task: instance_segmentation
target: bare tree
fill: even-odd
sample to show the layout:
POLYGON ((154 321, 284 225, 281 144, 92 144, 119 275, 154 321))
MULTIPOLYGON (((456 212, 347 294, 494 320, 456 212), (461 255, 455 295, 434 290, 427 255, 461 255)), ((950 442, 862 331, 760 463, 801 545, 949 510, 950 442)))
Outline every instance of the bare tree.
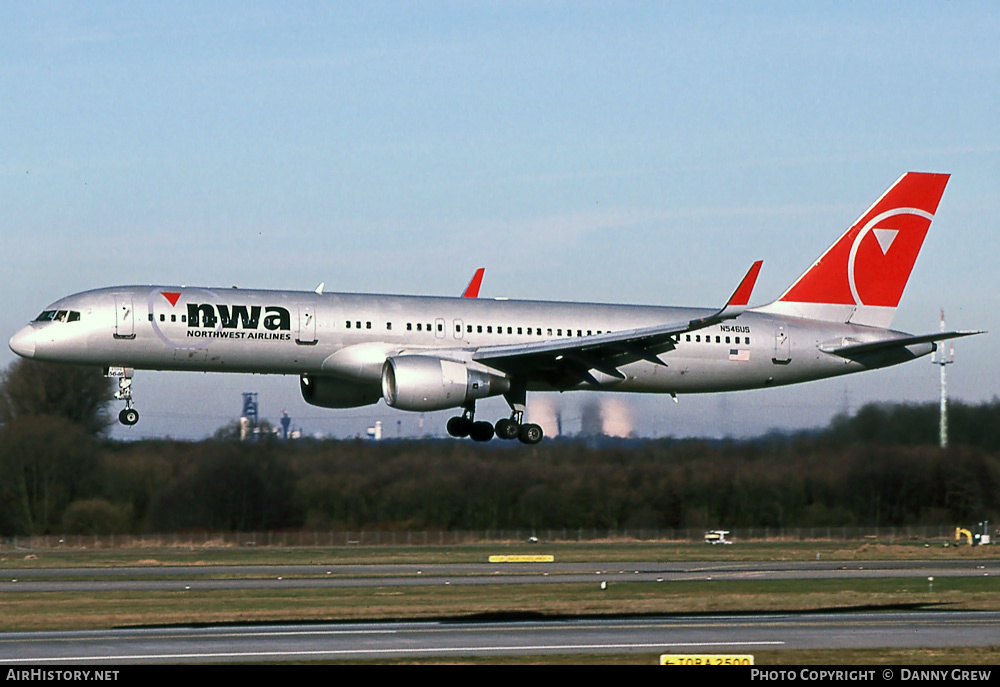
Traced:
POLYGON ((0 422, 8 424, 16 418, 31 416, 49 416, 65 418, 82 427, 89 433, 94 435, 101 434, 113 423, 106 407, 113 398, 113 381, 105 378, 99 368, 49 363, 18 358, 0 375, 0 422))

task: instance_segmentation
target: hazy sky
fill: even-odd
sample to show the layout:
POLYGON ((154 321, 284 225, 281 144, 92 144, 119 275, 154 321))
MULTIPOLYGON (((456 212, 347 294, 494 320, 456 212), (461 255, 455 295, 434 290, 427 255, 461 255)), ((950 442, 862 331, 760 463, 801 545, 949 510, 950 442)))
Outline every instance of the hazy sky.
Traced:
MULTIPOLYGON (((458 295, 477 266, 487 267, 482 296, 705 306, 721 305, 753 259, 765 259, 753 303, 772 300, 905 170, 948 172, 953 175, 894 322, 899 330, 936 331, 941 306, 953 328, 1000 330, 1000 231, 1000 7, 995 3, 615 3, 497 2, 248 3, 0 3, 0 272, 5 295, 0 331, 7 338, 58 296, 107 285, 158 283, 312 290, 322 280, 328 290, 458 295)), ((924 359, 897 368, 779 390, 679 398, 612 396, 642 435, 739 434, 823 424, 833 414, 871 400, 935 400, 939 370, 924 359)), ((259 391, 262 416, 275 421, 284 407, 306 431, 354 435, 381 418, 388 436, 416 430, 417 416, 384 407, 329 412, 303 403, 296 378, 138 372, 134 388, 141 424, 113 435, 202 437, 240 414, 240 391, 259 391)), ((995 334, 960 341, 948 378, 953 398, 984 401, 998 392, 995 334)), ((576 431, 587 394, 549 395, 562 410, 565 430, 576 431)), ((491 421, 507 413, 505 402, 479 404, 491 421)), ((427 431, 442 434, 446 412, 426 416, 427 431)), ((15 358, 4 346, 0 365, 15 358)))

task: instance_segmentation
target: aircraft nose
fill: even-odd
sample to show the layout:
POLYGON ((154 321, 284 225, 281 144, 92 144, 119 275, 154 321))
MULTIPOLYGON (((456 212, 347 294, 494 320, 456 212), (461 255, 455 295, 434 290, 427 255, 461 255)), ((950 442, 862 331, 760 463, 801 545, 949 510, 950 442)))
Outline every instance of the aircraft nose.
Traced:
POLYGON ((33 358, 35 354, 35 331, 30 325, 19 330, 9 341, 9 346, 13 352, 25 358, 33 358))

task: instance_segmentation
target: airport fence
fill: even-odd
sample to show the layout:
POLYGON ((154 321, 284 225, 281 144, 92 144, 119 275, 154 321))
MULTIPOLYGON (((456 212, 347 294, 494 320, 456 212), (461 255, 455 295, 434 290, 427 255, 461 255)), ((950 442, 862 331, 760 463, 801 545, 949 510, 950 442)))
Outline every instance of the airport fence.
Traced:
MULTIPOLYGON (((187 547, 308 547, 393 546, 451 546, 538 541, 560 543, 610 541, 663 542, 687 543, 704 541, 705 530, 694 528, 662 529, 637 528, 633 529, 527 529, 484 531, 387 531, 383 530, 337 531, 215 532, 191 532, 162 534, 70 535, 18 536, 0 538, 0 551, 70 548, 91 549, 187 547)), ((954 540, 954 526, 940 526, 872 527, 737 528, 727 531, 726 539, 733 541, 868 541, 881 543, 954 540)))

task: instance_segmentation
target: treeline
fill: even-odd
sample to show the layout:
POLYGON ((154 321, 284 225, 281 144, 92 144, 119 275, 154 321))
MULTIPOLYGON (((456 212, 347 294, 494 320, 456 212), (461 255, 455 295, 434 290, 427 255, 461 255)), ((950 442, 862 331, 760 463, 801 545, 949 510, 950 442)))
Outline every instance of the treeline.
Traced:
MULTIPOLYGON (((834 445, 861 443, 908 446, 939 445, 940 409, 937 403, 918 404, 869 404, 862 407, 853 415, 838 415, 822 433, 825 440, 834 445)), ((1000 451, 1000 399, 995 397, 989 402, 980 404, 950 403, 948 409, 948 430, 949 444, 977 447, 992 451, 1000 451)))
POLYGON ((1000 520, 1000 402, 951 406, 951 448, 937 449, 937 405, 866 406, 851 416, 836 417, 825 430, 793 435, 774 434, 746 441, 657 440, 643 441, 547 440, 534 448, 499 441, 484 445, 454 440, 409 442, 315 441, 240 443, 224 436, 201 442, 157 441, 113 442, 101 437, 110 419, 104 410, 113 390, 97 371, 18 362, 6 371, 0 385, 0 535, 145 533, 189 531, 248 531, 306 529, 423 529, 446 530, 702 528, 946 525, 1000 520), (65 396, 84 390, 88 397, 77 404, 65 396))
POLYGON ((0 534, 140 533, 200 530, 365 529, 490 530, 528 528, 576 529, 839 526, 848 525, 967 524, 1000 516, 1000 458, 996 452, 974 447, 895 446, 867 444, 832 447, 817 439, 768 439, 745 442, 655 441, 589 444, 557 439, 532 448, 449 440, 416 442, 308 441, 254 444, 218 441, 110 443, 77 432, 69 422, 50 418, 11 425, 0 431, 3 460, 0 506, 0 534))

